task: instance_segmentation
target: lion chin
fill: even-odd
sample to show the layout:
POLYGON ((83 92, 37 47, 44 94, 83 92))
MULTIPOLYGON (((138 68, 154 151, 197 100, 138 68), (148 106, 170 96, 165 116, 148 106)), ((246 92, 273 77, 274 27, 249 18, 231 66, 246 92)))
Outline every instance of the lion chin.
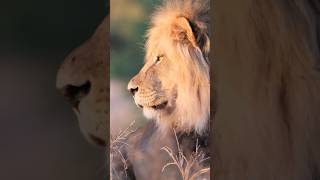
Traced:
POLYGON ((148 119, 156 119, 156 118, 159 113, 158 111, 150 107, 146 107, 144 108, 143 109, 143 115, 148 119))
POLYGON ((168 109, 168 100, 163 100, 165 99, 159 100, 155 100, 152 102, 147 102, 141 101, 143 102, 137 100, 142 98, 135 97, 135 104, 140 108, 143 110, 143 115, 148 119, 159 119, 160 114, 168 109))

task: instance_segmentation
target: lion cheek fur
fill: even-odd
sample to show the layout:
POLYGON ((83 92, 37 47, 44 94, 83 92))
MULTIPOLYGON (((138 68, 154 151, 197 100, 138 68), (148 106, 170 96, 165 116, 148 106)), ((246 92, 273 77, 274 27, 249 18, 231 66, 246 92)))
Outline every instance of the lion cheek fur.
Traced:
POLYGON ((186 132, 190 132, 194 130, 199 134, 205 133, 208 129, 208 125, 210 110, 210 93, 209 84, 199 84, 194 87, 189 84, 188 87, 181 88, 177 96, 169 99, 168 104, 164 109, 160 110, 155 110, 151 108, 144 108, 143 110, 145 118, 156 120, 158 126, 161 131, 166 131, 174 128, 178 131, 186 132))
POLYGON ((210 111, 210 100, 209 102, 210 96, 209 85, 205 86, 199 84, 198 87, 189 89, 189 92, 185 91, 180 93, 177 101, 177 108, 175 114, 176 117, 175 126, 178 130, 182 131, 187 132, 194 130, 199 134, 203 133, 207 130, 210 111))
POLYGON ((194 130, 199 134, 203 134, 208 128, 208 122, 210 111, 210 104, 209 100, 210 98, 209 85, 205 86, 200 85, 195 88, 189 88, 189 90, 181 90, 178 97, 171 98, 168 102, 168 105, 164 109, 158 110, 148 107, 143 107, 143 112, 144 116, 148 119, 155 120, 160 130, 164 132, 171 129, 171 128, 175 128, 177 131, 190 132, 194 130))
POLYGON ((143 111, 144 116, 148 119, 156 119, 157 113, 154 109, 150 108, 144 108, 143 111))

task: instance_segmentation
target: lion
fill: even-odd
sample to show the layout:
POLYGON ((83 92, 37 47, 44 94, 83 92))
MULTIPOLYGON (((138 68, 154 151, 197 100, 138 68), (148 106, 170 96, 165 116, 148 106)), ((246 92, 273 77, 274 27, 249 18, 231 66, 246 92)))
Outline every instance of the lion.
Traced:
POLYGON ((107 120, 109 116, 109 85, 108 81, 109 75, 109 64, 108 66, 109 49, 108 40, 109 16, 106 16, 96 30, 92 37, 82 45, 74 50, 68 55, 59 69, 57 76, 56 86, 65 97, 67 101, 71 104, 79 122, 80 129, 88 141, 94 144, 100 145, 106 147, 109 129, 107 120))
POLYGON ((213 102, 217 108, 214 115, 214 135, 212 140, 214 151, 214 170, 213 175, 215 180, 310 180, 320 180, 320 95, 319 48, 319 39, 320 5, 318 0, 246 0, 242 1, 234 0, 225 0, 223 1, 214 1, 213 9, 214 33, 214 61, 212 65, 214 69, 214 87, 213 102))
POLYGON ((193 130, 200 134, 207 130, 210 111, 210 87, 208 54, 210 49, 210 42, 208 34, 208 5, 202 1, 176 1, 172 0, 167 2, 164 6, 156 11, 151 21, 151 27, 147 35, 145 64, 139 73, 129 81, 128 88, 134 98, 136 104, 143 109, 144 115, 148 118, 155 119, 159 127, 164 130, 174 128, 178 131, 189 132, 193 130))
MULTIPOLYGON (((128 89, 131 93, 137 106, 141 108, 145 116, 151 120, 147 124, 130 135, 126 142, 126 146, 121 146, 119 150, 122 157, 113 157, 111 161, 112 172, 114 179, 127 179, 125 178, 154 180, 163 179, 181 179, 181 175, 175 167, 163 169, 164 166, 171 161, 169 154, 161 149, 165 147, 171 148, 174 154, 178 154, 180 147, 188 159, 199 145, 201 151, 205 152, 205 157, 209 156, 209 146, 208 142, 209 134, 210 94, 209 60, 208 55, 210 51, 209 26, 209 1, 203 0, 167 0, 156 10, 151 19, 151 26, 147 33, 145 62, 140 72, 129 81, 128 85, 128 89), (126 160, 126 167, 121 167, 121 159, 123 156, 126 160), (177 135, 177 142, 174 136, 177 135), (121 171, 127 171, 123 174, 121 171)), ((199 167, 209 167, 210 163, 207 161, 202 164, 199 163, 199 167)), ((208 172, 205 177, 208 177, 208 172)))

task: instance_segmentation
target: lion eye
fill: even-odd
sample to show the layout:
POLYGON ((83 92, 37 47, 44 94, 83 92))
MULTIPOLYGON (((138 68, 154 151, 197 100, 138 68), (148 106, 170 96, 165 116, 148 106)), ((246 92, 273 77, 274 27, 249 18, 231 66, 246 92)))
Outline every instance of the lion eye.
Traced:
POLYGON ((160 63, 163 58, 163 55, 159 56, 157 56, 156 59, 155 63, 156 61, 156 63, 160 63))

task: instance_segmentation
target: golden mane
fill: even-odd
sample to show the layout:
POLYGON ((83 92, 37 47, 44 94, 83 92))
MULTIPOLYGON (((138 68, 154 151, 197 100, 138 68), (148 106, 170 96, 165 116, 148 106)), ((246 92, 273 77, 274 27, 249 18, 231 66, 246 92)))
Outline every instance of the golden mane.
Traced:
POLYGON ((176 77, 178 82, 178 93, 175 110, 171 116, 170 121, 164 120, 161 116, 156 119, 161 128, 169 125, 168 122, 179 130, 184 131, 190 131, 195 130, 199 133, 202 133, 209 128, 208 122, 210 111, 210 90, 209 67, 209 62, 208 55, 210 48, 210 42, 208 33, 209 21, 209 1, 189 0, 185 1, 177 0, 168 0, 156 10, 151 19, 151 27, 147 33, 146 52, 146 61, 152 57, 154 52, 161 44, 166 47, 165 52, 170 58, 175 60, 176 66, 178 66, 180 76, 176 77), (197 34, 193 45, 177 42, 172 36, 172 26, 179 17, 186 18, 192 29, 193 33, 197 34))

